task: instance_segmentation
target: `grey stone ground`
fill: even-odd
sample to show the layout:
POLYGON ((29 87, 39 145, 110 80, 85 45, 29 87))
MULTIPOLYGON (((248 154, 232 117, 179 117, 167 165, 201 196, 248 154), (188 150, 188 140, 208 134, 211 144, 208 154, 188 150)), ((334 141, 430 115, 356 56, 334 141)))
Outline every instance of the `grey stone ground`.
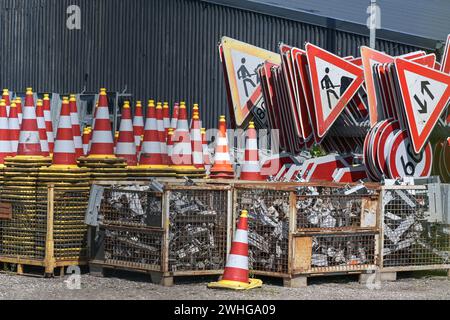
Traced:
POLYGON ((68 290, 63 278, 45 279, 4 274, 0 274, 0 299, 46 299, 89 300, 122 299, 142 300, 203 299, 223 300, 234 299, 242 300, 279 299, 330 299, 334 300, 345 299, 385 299, 389 300, 398 299, 450 299, 450 282, 447 278, 445 273, 421 274, 401 274, 397 282, 386 282, 381 284, 381 290, 371 290, 357 281, 357 277, 314 278, 307 288, 292 289, 282 287, 280 282, 272 280, 267 281, 263 288, 247 292, 235 292, 207 289, 206 284, 215 278, 189 279, 182 279, 173 287, 168 288, 150 283, 145 277, 127 274, 115 274, 109 277, 101 278, 85 275, 81 276, 81 290, 68 290))

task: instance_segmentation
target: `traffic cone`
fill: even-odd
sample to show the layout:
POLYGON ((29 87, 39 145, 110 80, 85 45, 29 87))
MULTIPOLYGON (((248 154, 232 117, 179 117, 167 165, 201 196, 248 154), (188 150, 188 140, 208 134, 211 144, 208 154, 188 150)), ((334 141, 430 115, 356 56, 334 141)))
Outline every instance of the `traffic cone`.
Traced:
POLYGON ((259 161, 258 147, 257 138, 257 133, 255 129, 254 122, 250 122, 247 132, 247 137, 245 153, 245 158, 244 163, 241 170, 240 180, 257 181, 261 181, 265 180, 261 175, 261 169, 259 161))
POLYGON ((114 154, 116 154, 116 149, 119 136, 119 131, 116 131, 114 135, 114 154))
POLYGON ((142 149, 140 158, 139 167, 154 170, 167 170, 168 166, 163 163, 163 158, 161 150, 161 145, 160 136, 158 130, 156 115, 156 109, 154 103, 150 100, 147 110, 145 126, 144 137, 142 145, 142 149))
POLYGON ((191 130, 190 132, 192 152, 192 157, 193 165, 197 168, 201 169, 205 169, 204 165, 203 156, 203 147, 202 140, 201 127, 198 113, 194 113, 192 120, 191 130))
POLYGON ((207 175, 208 174, 210 173, 211 165, 210 155, 207 140, 206 134, 206 130, 207 129, 203 128, 201 130, 202 141, 203 161, 207 175))
POLYGON ((83 130, 82 140, 83 146, 83 152, 85 156, 88 154, 90 138, 91 134, 91 130, 92 131, 90 127, 85 127, 83 130))
POLYGON ((219 129, 217 138, 217 142, 214 159, 214 164, 211 169, 210 178, 215 179, 234 179, 234 171, 231 162, 229 151, 227 135, 226 130, 226 121, 225 116, 221 116, 219 122, 219 129))
POLYGON ((137 164, 136 146, 134 136, 130 105, 128 101, 126 101, 122 109, 122 112, 119 135, 116 147, 116 157, 122 158, 126 160, 128 166, 136 166, 137 164))
POLYGON ((44 94, 43 103, 43 107, 44 117, 46 129, 47 138, 49 149, 50 154, 52 154, 54 149, 54 135, 52 119, 51 115, 50 100, 49 94, 44 94))
POLYGON ((144 121, 141 101, 137 101, 136 104, 135 110, 135 114, 133 120, 133 128, 135 140, 136 150, 137 154, 139 154, 141 150, 141 144, 142 142, 141 137, 144 133, 144 121))
POLYGON ((167 136, 167 149, 168 161, 168 165, 171 166, 173 165, 172 161, 173 147, 173 140, 174 130, 171 128, 169 128, 167 136))
POLYGON ((171 128, 174 130, 176 130, 177 126, 177 123, 179 115, 179 104, 175 102, 172 115, 171 124, 171 128))
POLYGON ((4 99, 1 99, 0 102, 0 165, 3 166, 5 157, 8 157, 12 155, 12 150, 10 138, 10 134, 7 114, 6 103, 4 99))
POLYGON ((16 97, 15 102, 16 102, 17 112, 20 126, 22 124, 23 116, 22 101, 20 97, 16 97))
POLYGON ((75 150, 77 158, 82 157, 84 153, 81 135, 81 128, 79 122, 78 107, 77 109, 76 96, 71 94, 69 102, 70 111, 70 115, 72 123, 73 133, 73 138, 75 146, 75 150))
POLYGON ((8 120, 9 133, 11 142, 11 146, 12 156, 15 156, 17 153, 18 146, 20 134, 20 126, 18 117, 17 112, 17 107, 15 102, 14 101, 11 105, 10 112, 8 120))
POLYGON ((3 89, 2 99, 6 100, 5 101, 7 115, 9 118, 11 102, 10 98, 9 91, 8 89, 3 89))
POLYGON ((70 103, 67 97, 64 97, 62 103, 61 111, 60 116, 57 132, 53 157, 53 163, 50 169, 73 169, 77 168, 77 157, 73 133, 73 127, 70 103))
POLYGON ((92 134, 91 145, 88 158, 116 158, 114 154, 114 142, 111 130, 111 125, 107 97, 106 89, 102 88, 100 94, 99 99, 98 106, 96 110, 95 122, 92 134))
POLYGON ((168 134, 169 129, 171 126, 171 120, 170 116, 169 103, 167 102, 166 101, 163 105, 163 120, 165 132, 166 139, 168 134))
POLYGON ((248 212, 244 209, 241 213, 230 251, 222 278, 219 282, 208 283, 208 288, 231 289, 236 290, 247 290, 260 287, 262 286, 262 281, 258 279, 249 279, 248 260, 248 212))
POLYGON ((161 152, 163 164, 167 164, 169 163, 168 159, 167 150, 167 145, 166 140, 167 138, 164 125, 163 114, 163 108, 162 103, 158 103, 156 109, 157 126, 161 145, 161 152))
POLYGON ((44 116, 43 109, 43 101, 40 99, 38 99, 36 105, 36 117, 38 128, 41 147, 42 155, 45 156, 49 156, 50 152, 49 151, 49 146, 47 138, 47 134, 44 116))
POLYGON ((23 110, 23 115, 17 153, 17 156, 32 157, 42 157, 42 153, 40 140, 38 127, 36 117, 36 110, 34 106, 33 92, 31 88, 27 88, 25 103, 23 110))

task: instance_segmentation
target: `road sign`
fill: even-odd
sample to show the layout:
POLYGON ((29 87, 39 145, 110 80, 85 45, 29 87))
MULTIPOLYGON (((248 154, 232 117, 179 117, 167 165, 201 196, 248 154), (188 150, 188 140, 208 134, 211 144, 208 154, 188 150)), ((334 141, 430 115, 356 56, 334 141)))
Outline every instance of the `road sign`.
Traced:
POLYGON ((436 55, 434 54, 430 54, 422 56, 409 60, 415 62, 428 67, 430 68, 434 68, 435 67, 436 59, 436 55))
POLYGON ((337 155, 322 156, 324 157, 315 158, 307 160, 303 163, 301 177, 303 179, 307 182, 320 181, 333 181, 333 174, 335 173, 336 169, 348 167, 350 166, 347 161, 343 156, 337 155))
POLYGON ((444 52, 441 63, 441 71, 448 74, 450 73, 450 58, 449 54, 450 48, 450 35, 448 35, 445 47, 444 52))
POLYGON ((376 161, 379 168, 382 173, 386 176, 388 176, 388 167, 386 159, 390 151, 388 147, 391 140, 400 128, 399 122, 396 120, 390 120, 388 125, 383 129, 380 136, 378 145, 376 146, 377 150, 377 157, 376 161))
POLYGON ((427 145, 421 153, 415 153, 407 132, 405 129, 404 131, 398 132, 394 137, 391 144, 388 165, 390 178, 394 179, 398 178, 411 177, 416 178, 423 177, 427 177, 430 175, 432 167, 432 150, 430 142, 427 145))
POLYGON ((397 74, 410 135, 413 143, 413 149, 417 154, 422 150, 426 143, 441 114, 443 113, 450 98, 450 76, 435 70, 407 60, 396 58, 395 63, 397 74))
POLYGON ((367 179, 367 174, 365 166, 361 165, 357 166, 354 166, 336 169, 334 173, 333 174, 333 181, 339 183, 352 183, 367 179))
POLYGON ((357 92, 364 81, 363 69, 317 46, 307 43, 306 48, 314 100, 315 101, 317 128, 319 137, 323 137, 342 112, 347 104, 357 92))
POLYGON ((242 127, 248 119, 252 109, 262 98, 261 82, 257 72, 257 70, 266 60, 276 64, 280 64, 280 55, 227 37, 223 37, 221 43, 225 65, 224 72, 228 81, 229 89, 231 97, 232 103, 231 107, 234 114, 236 126, 242 127))

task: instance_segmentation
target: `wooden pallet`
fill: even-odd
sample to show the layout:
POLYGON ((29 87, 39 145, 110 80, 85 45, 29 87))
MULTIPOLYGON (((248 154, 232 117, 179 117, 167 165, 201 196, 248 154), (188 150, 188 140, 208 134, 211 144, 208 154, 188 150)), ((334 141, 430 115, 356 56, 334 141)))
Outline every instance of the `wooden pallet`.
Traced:
POLYGON ((44 260, 22 259, 18 258, 0 257, 0 272, 11 274, 35 277, 48 278, 57 276, 62 277, 65 275, 65 271, 67 267, 72 266, 79 266, 86 265, 86 261, 62 261, 56 262, 54 265, 48 266, 44 260))

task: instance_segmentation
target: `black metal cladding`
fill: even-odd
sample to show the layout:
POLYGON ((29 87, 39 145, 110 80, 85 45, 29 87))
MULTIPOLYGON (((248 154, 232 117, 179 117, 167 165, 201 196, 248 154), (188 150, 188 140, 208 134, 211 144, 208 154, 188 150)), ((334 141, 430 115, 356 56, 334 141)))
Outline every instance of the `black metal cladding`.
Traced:
MULTIPOLYGON (((126 88, 139 100, 156 99, 172 102, 184 100, 189 104, 200 103, 203 123, 207 127, 215 127, 220 114, 228 114, 222 70, 218 57, 217 44, 222 36, 229 36, 274 51, 279 41, 302 47, 306 41, 319 45, 340 55, 359 55, 359 46, 368 44, 368 37, 316 26, 194 0, 0 0, 0 85, 15 91, 24 91, 28 85, 41 92, 81 92, 85 87, 88 92, 97 92, 101 86, 111 91, 122 91, 126 88), (70 30, 66 27, 67 9, 71 5, 78 5, 81 10, 81 30, 70 30)), ((378 41, 378 48, 392 54, 401 54, 418 49, 413 47, 385 41, 378 41)))

